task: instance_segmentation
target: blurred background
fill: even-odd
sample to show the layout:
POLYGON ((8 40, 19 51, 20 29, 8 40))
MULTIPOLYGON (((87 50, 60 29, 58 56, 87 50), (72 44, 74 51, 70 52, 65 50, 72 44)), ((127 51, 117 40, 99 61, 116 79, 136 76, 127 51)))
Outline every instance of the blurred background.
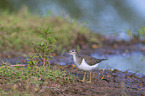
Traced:
MULTIPOLYGON (((109 60, 104 62, 99 68, 105 68, 118 69, 124 71, 128 71, 140 73, 145 75, 145 69, 144 71, 145 65, 145 5, 144 7, 145 1, 143 0, 131 0, 133 1, 127 0, 0 0, 0 57, 12 58, 11 62, 20 62, 21 59, 14 54, 19 53, 19 57, 23 56, 30 53, 34 47, 32 43, 33 41, 36 42, 41 40, 41 38, 38 38, 37 34, 41 34, 39 28, 45 25, 48 25, 52 27, 54 31, 54 36, 56 39, 56 52, 60 53, 65 51, 65 49, 76 48, 89 49, 88 45, 95 51, 89 55, 93 56, 97 58, 108 58, 109 60)), ((67 62, 66 58, 61 60, 55 60, 61 64, 65 64, 73 61, 71 60, 67 62)))
POLYGON ((145 27, 144 29, 145 23, 145 5, 144 7, 145 1, 143 0, 134 0, 130 2, 130 0, 103 0, 84 0, 86 1, 80 0, 70 0, 72 1, 64 0, 34 0, 0 0, 0 10, 8 10, 11 12, 16 12, 20 10, 23 6, 27 6, 31 13, 39 15, 42 16, 49 15, 54 16, 52 15, 62 16, 65 18, 72 18, 76 20, 77 22, 81 22, 91 30, 91 31, 99 33, 105 35, 113 36, 120 40, 122 39, 127 40, 130 38, 128 34, 142 34, 140 38, 144 38, 145 32, 138 32, 142 30, 141 29, 145 31, 145 27))

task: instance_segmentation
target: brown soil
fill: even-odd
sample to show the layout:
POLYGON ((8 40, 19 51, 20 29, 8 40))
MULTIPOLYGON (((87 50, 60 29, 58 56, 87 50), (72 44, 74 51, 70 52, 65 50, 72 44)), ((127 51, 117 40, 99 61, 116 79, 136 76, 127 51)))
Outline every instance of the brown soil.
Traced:
MULTIPOLYGON (((122 96, 120 95, 127 96, 144 96, 145 94, 145 76, 144 76, 140 78, 134 74, 132 73, 127 72, 123 72, 116 70, 112 71, 108 70, 98 70, 93 72, 92 77, 92 83, 83 82, 79 81, 81 80, 83 76, 83 72, 76 69, 72 69, 71 66, 66 67, 68 68, 65 67, 65 70, 70 73, 73 74, 79 78, 77 79, 75 79, 74 83, 68 85, 64 85, 60 87, 62 93, 66 95, 74 95, 78 96, 82 95, 93 96, 105 96, 103 95, 110 96, 122 96)), ((89 79, 88 75, 86 78, 86 79, 89 79)), ((85 80, 87 81, 89 80, 85 80)))
POLYGON ((118 70, 111 71, 109 70, 95 70, 92 74, 92 83, 87 83, 88 79, 89 79, 88 74, 89 76, 89 71, 87 74, 86 78, 86 82, 81 82, 80 80, 82 79, 83 75, 83 71, 79 71, 78 69, 74 68, 70 65, 66 65, 66 66, 58 66, 56 66, 62 70, 66 70, 67 72, 72 74, 75 76, 73 82, 72 82, 68 84, 67 82, 62 84, 58 87, 59 83, 59 81, 58 80, 58 84, 50 83, 50 85, 40 84, 38 86, 37 85, 35 90, 35 85, 29 85, 28 89, 27 88, 27 86, 25 86, 26 83, 22 81, 15 83, 17 84, 12 84, 11 86, 5 85, 7 84, 0 85, 1 88, 6 91, 10 90, 16 86, 18 87, 19 92, 23 92, 25 90, 30 90, 28 91, 32 90, 31 93, 37 96, 41 95, 42 96, 145 96, 145 76, 141 77, 139 77, 132 73, 126 72, 122 72, 118 70), (36 90, 36 89, 40 89, 36 91, 33 91, 36 90), (39 86, 39 88, 37 87, 39 86))

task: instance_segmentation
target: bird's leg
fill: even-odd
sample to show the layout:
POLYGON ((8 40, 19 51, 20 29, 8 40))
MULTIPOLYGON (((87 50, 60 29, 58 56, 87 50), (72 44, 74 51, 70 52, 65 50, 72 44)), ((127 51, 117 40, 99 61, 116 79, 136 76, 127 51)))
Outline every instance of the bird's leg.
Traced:
POLYGON ((83 80, 80 81, 84 82, 85 80, 86 72, 84 72, 83 80))
POLYGON ((90 80, 86 83, 91 83, 91 76, 92 72, 90 72, 90 80))

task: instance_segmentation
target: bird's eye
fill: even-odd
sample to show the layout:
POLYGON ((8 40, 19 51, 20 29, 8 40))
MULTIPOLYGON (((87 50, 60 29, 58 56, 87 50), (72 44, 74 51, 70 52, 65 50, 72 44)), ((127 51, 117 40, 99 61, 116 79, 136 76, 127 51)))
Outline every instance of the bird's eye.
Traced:
POLYGON ((74 51, 75 50, 71 51, 74 52, 74 51))

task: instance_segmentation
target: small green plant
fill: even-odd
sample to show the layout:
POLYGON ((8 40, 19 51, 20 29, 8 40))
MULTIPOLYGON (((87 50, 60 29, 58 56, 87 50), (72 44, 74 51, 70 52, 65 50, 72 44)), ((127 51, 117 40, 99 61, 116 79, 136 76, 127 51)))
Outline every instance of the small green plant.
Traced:
POLYGON ((138 32, 138 34, 145 36, 145 27, 143 25, 138 32))
POLYGON ((128 29, 127 32, 127 33, 128 34, 130 41, 132 37, 132 33, 131 29, 128 29))
POLYGON ((51 27, 47 27, 45 28, 41 28, 42 34, 38 36, 43 39, 39 42, 37 43, 36 44, 36 48, 34 49, 36 53, 36 54, 38 56, 30 57, 32 58, 31 60, 31 65, 32 64, 36 63, 36 61, 32 61, 32 60, 33 59, 36 58, 38 58, 36 57, 39 56, 38 57, 40 60, 38 61, 42 62, 43 66, 48 65, 50 65, 49 59, 50 61, 52 58, 52 54, 55 49, 55 41, 56 41, 54 37, 52 35, 53 32, 52 31, 50 28, 51 27))
POLYGON ((128 34, 130 40, 132 40, 139 41, 141 37, 144 37, 145 35, 145 27, 143 25, 136 33, 135 35, 130 29, 127 30, 127 34, 128 34))

